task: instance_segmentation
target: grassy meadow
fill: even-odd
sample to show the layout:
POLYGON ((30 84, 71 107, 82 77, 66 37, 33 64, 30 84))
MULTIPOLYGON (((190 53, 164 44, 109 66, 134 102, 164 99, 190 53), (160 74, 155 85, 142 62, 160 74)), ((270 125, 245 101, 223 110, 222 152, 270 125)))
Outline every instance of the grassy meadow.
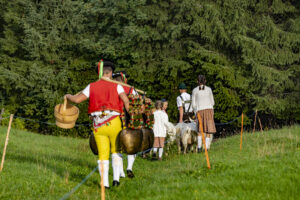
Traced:
MULTIPOLYGON (((212 169, 207 169, 204 153, 198 154, 177 155, 174 147, 172 152, 162 161, 151 161, 147 159, 137 158, 134 167, 135 179, 123 178, 119 187, 106 190, 106 200, 119 199, 126 200, 147 199, 145 200, 203 199, 207 200, 214 199, 273 199, 300 199, 300 125, 277 130, 271 130, 266 132, 244 133, 242 152, 239 148, 240 136, 238 135, 214 141, 209 152, 212 169)), ((59 199, 74 187, 95 168, 97 159, 90 150, 87 139, 48 136, 12 129, 3 170, 0 174, 0 199, 59 199)), ((98 171, 69 198, 71 199, 100 199, 99 175, 98 171)), ((2 157, 7 127, 0 127, 0 153, 2 157)), ((110 184, 112 181, 112 171, 110 167, 110 184)), ((127 164, 125 159, 124 168, 127 164)))

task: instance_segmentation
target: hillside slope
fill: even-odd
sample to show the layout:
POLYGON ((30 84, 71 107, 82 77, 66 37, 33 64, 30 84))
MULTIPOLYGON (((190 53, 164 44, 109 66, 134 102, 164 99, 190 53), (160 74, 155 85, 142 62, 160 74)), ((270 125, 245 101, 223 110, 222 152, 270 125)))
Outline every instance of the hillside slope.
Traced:
MULTIPOLYGON (((172 153, 161 162, 138 158, 134 166, 135 179, 121 179, 121 185, 117 188, 113 188, 106 192, 107 199, 201 199, 214 199, 300 199, 300 152, 299 148, 300 140, 300 125, 279 130, 271 130, 262 134, 258 132, 254 134, 246 133, 243 142, 243 150, 239 151, 239 135, 215 141, 209 153, 212 169, 207 171, 204 154, 197 154, 179 155, 172 153)), ((12 129, 10 137, 4 168, 0 176, 0 199, 58 199, 74 187, 88 174, 95 168, 97 158, 91 154, 88 144, 89 140, 63 137, 46 136, 12 129)), ((74 193, 70 199, 100 199, 99 182, 99 173, 94 173, 91 178, 74 193)), ((7 127, 0 127, 0 152, 2 154, 7 127)), ((112 175, 109 180, 112 181, 112 175)))

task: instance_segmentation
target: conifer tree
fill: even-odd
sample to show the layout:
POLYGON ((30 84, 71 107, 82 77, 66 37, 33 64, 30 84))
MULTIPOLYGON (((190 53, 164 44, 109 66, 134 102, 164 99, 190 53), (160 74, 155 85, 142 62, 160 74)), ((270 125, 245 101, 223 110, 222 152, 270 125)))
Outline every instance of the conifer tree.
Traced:
MULTIPOLYGON (((179 94, 177 87, 180 82, 186 82, 189 93, 197 85, 196 78, 198 74, 206 74, 208 86, 212 87, 216 103, 215 108, 215 121, 224 122, 232 120, 242 112, 249 114, 256 109, 283 122, 299 121, 300 117, 299 97, 300 53, 300 29, 299 2, 294 0, 249 1, 227 0, 207 1, 185 0, 151 0, 147 1, 121 0, 100 1, 94 0, 81 1, 77 0, 44 0, 40 1, 26 0, 1 0, 0 5, 1 10, 0 17, 0 105, 21 116, 44 121, 54 122, 53 109, 55 105, 62 102, 63 95, 67 93, 76 93, 81 90, 89 83, 98 79, 94 69, 95 64, 102 58, 114 61, 119 69, 125 69, 130 75, 129 83, 147 91, 147 95, 153 99, 165 98, 169 100, 169 116, 172 121, 176 121, 178 113, 175 100, 179 94)), ((82 127, 67 131, 36 123, 27 123, 27 129, 54 134, 68 134, 87 136, 89 129, 82 127)), ((87 102, 79 105, 81 112, 78 123, 88 123, 87 111, 87 102)))

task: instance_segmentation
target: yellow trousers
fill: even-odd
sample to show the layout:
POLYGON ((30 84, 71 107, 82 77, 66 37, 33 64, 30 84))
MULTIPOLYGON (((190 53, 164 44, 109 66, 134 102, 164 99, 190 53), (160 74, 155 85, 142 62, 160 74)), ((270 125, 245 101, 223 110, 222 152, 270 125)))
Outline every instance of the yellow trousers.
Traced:
POLYGON ((109 156, 110 152, 112 153, 116 153, 116 140, 119 133, 122 129, 121 121, 119 116, 110 121, 108 125, 104 125, 99 128, 93 130, 94 135, 98 150, 99 160, 109 160, 109 156))

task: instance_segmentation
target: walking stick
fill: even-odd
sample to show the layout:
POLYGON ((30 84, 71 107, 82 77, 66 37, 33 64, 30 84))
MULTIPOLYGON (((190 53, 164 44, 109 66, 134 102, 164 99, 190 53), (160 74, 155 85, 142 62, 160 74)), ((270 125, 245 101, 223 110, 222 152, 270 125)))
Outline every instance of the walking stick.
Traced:
POLYGON ((206 158, 208 169, 209 169, 211 168, 209 160, 208 152, 206 146, 204 133, 203 131, 202 120, 199 112, 197 112, 198 119, 199 123, 199 128, 201 132, 202 136, 202 139, 205 151, 206 158))
POLYGON ((105 200, 105 192, 104 181, 104 177, 103 179, 104 175, 104 169, 103 162, 101 159, 101 200, 105 200))
POLYGON ((13 118, 14 115, 12 113, 10 116, 10 119, 8 127, 6 139, 3 152, 1 164, 0 171, 1 172, 3 168, 5 158, 7 145, 8 145, 9 135, 10 131, 13 118))
MULTIPOLYGON (((108 78, 102 77, 101 80, 103 80, 114 83, 125 86, 130 87, 134 87, 125 83, 113 80, 112 80, 108 78)), ((147 93, 143 91, 138 89, 134 88, 136 91, 142 94, 146 94, 147 93)))
POLYGON ((240 150, 242 150, 242 141, 243 127, 243 114, 242 112, 241 119, 241 133, 240 146, 240 150))

